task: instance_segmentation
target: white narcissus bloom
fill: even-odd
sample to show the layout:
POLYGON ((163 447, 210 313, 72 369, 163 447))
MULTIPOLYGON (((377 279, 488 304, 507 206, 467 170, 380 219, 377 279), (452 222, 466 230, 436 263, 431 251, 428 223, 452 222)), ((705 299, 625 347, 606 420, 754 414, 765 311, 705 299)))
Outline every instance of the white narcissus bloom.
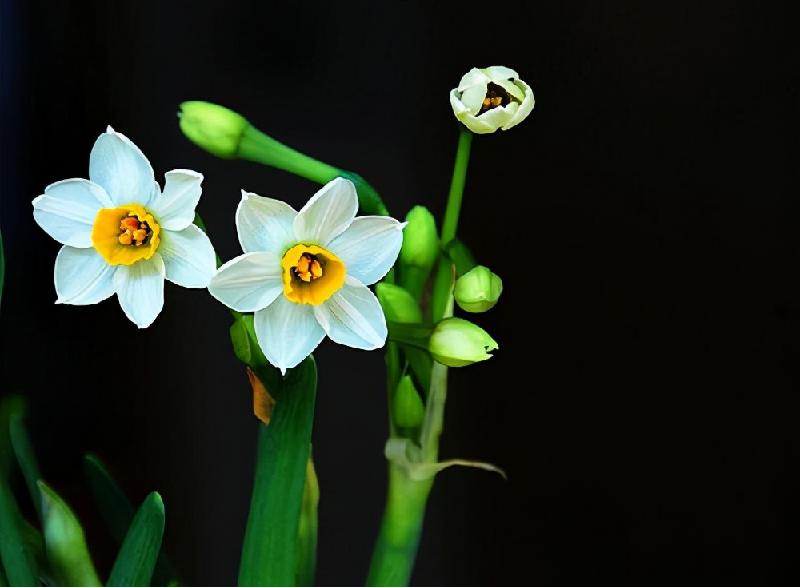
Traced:
POLYGON ((493 66, 482 69, 473 68, 463 76, 457 88, 453 89, 450 94, 450 101, 456 118, 475 134, 492 134, 499 128, 507 130, 523 121, 534 108, 534 95, 529 85, 520 79, 515 71, 503 66, 493 66))
POLYGON ((202 175, 194 171, 179 169, 167 172, 163 193, 155 179, 150 163, 136 145, 123 135, 110 128, 95 141, 90 156, 89 179, 68 179, 49 185, 43 194, 33 200, 34 219, 50 236, 64 245, 57 255, 54 273, 57 303, 80 305, 96 304, 116 293, 125 315, 140 328, 149 327, 163 308, 164 278, 188 288, 205 288, 216 267, 214 250, 206 234, 194 224, 195 209, 201 194, 202 175))
POLYGON ((402 242, 403 224, 390 217, 378 216, 356 217, 358 202, 354 184, 347 179, 337 178, 321 188, 298 213, 284 202, 244 192, 236 214, 238 236, 244 254, 222 265, 209 283, 209 292, 228 307, 241 312, 254 312, 254 328, 260 346, 269 362, 283 372, 297 365, 314 350, 326 335, 339 344, 366 350, 383 347, 387 334, 385 318, 378 300, 366 286, 377 282, 390 270, 398 255, 402 242))

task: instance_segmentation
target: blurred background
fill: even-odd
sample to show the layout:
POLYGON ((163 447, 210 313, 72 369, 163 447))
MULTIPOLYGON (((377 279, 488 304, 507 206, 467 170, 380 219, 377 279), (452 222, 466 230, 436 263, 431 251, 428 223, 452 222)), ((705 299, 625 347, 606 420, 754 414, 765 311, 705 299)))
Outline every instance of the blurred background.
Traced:
MULTIPOLYGON (((187 167, 206 175, 200 209, 223 261, 239 254, 233 219, 241 188, 302 205, 318 186, 281 172, 244 162, 218 160, 191 145, 178 131, 176 111, 187 98, 225 103, 277 139, 330 163, 359 172, 379 190, 396 217, 418 202, 442 213, 458 134, 447 94, 469 67, 502 64, 515 68, 534 89, 537 109, 521 126, 474 141, 460 232, 482 262, 504 277, 505 292, 498 307, 474 319, 497 338, 501 349, 490 362, 453 372, 442 455, 492 461, 508 471, 509 481, 476 470, 449 470, 437 477, 413 585, 768 585, 782 579, 787 442, 785 327, 798 316, 797 266, 785 262, 781 198, 785 188, 785 83, 779 15, 759 2, 522 2, 476 4, 392 2, 140 2, 2 0, 2 191, 0 213, 8 269, 1 313, 2 391, 23 393, 31 403, 30 428, 46 479, 71 503, 83 522, 101 575, 109 571, 116 551, 87 493, 79 463, 85 450, 97 451, 137 503, 153 488, 162 492, 167 512, 165 547, 190 586, 234 585, 249 500, 257 430, 247 380, 228 343, 229 314, 207 294, 167 284, 165 309, 152 328, 137 332, 113 299, 94 307, 56 306, 51 272, 59 245, 34 224, 30 201, 54 180, 87 176, 89 148, 108 123, 132 138, 149 158, 160 181, 169 169, 187 167)), ((364 580, 384 501, 386 426, 383 357, 324 343, 316 354, 321 375, 313 446, 321 485, 318 586, 358 585, 364 580)))

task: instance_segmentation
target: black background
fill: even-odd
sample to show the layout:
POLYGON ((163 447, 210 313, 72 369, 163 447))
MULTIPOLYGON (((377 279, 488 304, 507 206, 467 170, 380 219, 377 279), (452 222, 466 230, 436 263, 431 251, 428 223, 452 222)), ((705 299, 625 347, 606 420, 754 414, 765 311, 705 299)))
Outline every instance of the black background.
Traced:
MULTIPOLYGON (((504 278, 503 301, 491 312, 474 318, 501 343, 496 359, 453 373, 442 455, 486 459, 507 469, 509 481, 474 470, 449 470, 436 480, 413 584, 418 585, 766 585, 782 579, 784 490, 782 472, 787 442, 785 325, 796 314, 797 266, 785 264, 780 204, 785 184, 785 91, 780 14, 757 2, 662 2, 308 3, 28 2, 3 0, 2 226, 9 262, 2 312, 2 389, 25 393, 32 404, 31 429, 45 475, 78 511, 101 573, 108 573, 115 552, 83 485, 79 461, 84 450, 98 451, 135 500, 158 488, 167 507, 166 547, 191 586, 234 585, 249 498, 256 433, 245 375, 229 349, 227 311, 205 293, 167 285, 165 309, 151 329, 137 332, 113 299, 94 307, 55 306, 51 267, 59 246, 34 224, 29 201, 55 180, 88 175, 88 150, 108 123, 132 138, 149 157, 160 179, 169 168, 189 167, 206 175, 200 208, 223 260, 239 254, 232 217, 243 188, 301 205, 317 188, 308 182, 252 163, 220 161, 188 144, 177 129, 176 106, 188 98, 226 103, 275 137, 323 160, 364 174, 398 217, 418 201, 442 213, 457 135, 447 94, 469 67, 501 63, 515 68, 536 91, 537 109, 522 126, 474 141, 460 232, 480 258, 504 278)), ((319 586, 357 585, 364 579, 383 504, 385 419, 382 357, 325 343, 317 353, 321 377, 313 442, 321 484, 319 586)))

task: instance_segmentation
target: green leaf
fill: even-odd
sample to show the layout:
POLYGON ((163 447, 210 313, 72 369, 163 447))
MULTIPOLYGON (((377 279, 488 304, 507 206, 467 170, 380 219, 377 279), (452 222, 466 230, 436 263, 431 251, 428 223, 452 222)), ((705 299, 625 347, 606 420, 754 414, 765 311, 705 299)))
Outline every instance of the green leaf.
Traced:
POLYGON ((274 385, 270 392, 279 391, 277 403, 269 426, 260 425, 256 468, 251 503, 239 572, 239 587, 295 587, 298 559, 298 533, 301 507, 303 498, 314 411, 317 375, 313 358, 309 357, 293 370, 281 381, 279 390, 274 385))
POLYGON ((6 577, 11 587, 38 587, 38 571, 33 555, 27 548, 23 533, 23 523, 17 504, 5 479, 0 478, 0 558, 6 573, 6 577))
POLYGON ((21 396, 15 395, 8 395, 0 398, 0 479, 8 479, 10 474, 13 458, 13 450, 10 435, 10 422, 12 415, 17 414, 24 413, 25 407, 25 401, 21 396))
POLYGON ((98 578, 85 541, 85 536, 81 525, 71 509, 55 491, 40 480, 37 485, 40 495, 42 518, 44 533, 45 551, 49 566, 56 583, 60 587, 100 587, 101 583, 98 578))
POLYGON ((42 520, 42 505, 40 497, 40 491, 37 483, 41 478, 37 460, 24 423, 22 411, 18 411, 11 414, 9 421, 9 433, 14 452, 23 474, 26 484, 39 519, 42 520))
POLYGON ((156 492, 152 492, 145 499, 135 516, 128 531, 113 567, 106 587, 149 587, 161 545, 164 530, 165 518, 164 506, 160 495, 156 492))
MULTIPOLYGON (((84 456, 84 472, 92 494, 100 512, 112 536, 118 543, 122 542, 130 526, 135 514, 135 509, 132 503, 114 479, 101 460, 97 455, 90 453, 84 456)), ((158 558, 152 581, 154 587, 168 586, 173 583, 177 585, 177 572, 162 551, 158 558)))

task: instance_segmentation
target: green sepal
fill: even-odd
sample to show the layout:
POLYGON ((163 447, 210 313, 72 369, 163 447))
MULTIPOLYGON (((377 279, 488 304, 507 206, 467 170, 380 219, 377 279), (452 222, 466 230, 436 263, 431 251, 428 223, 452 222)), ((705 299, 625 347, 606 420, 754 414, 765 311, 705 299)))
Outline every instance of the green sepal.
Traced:
POLYGON ((165 513, 163 501, 157 492, 152 492, 145 499, 135 516, 126 535, 113 567, 106 587, 149 587, 160 549, 163 536, 165 521, 165 513))

